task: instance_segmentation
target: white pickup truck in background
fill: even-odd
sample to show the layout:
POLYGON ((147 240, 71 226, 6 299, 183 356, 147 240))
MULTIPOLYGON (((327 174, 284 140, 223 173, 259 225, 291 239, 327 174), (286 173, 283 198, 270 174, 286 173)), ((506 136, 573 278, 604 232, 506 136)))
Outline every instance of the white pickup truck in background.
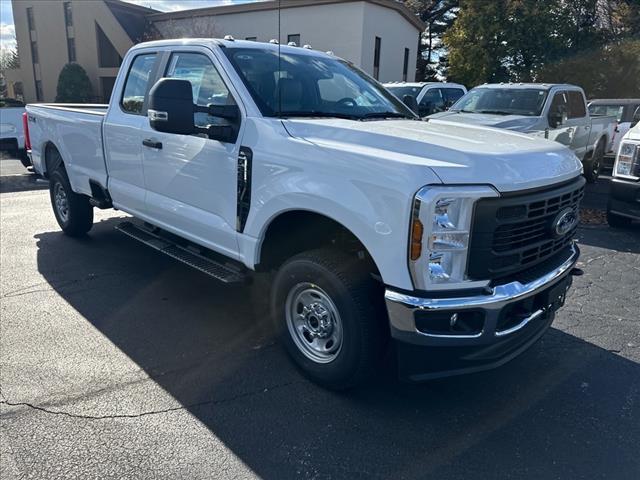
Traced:
POLYGON ((393 340, 401 377, 418 380, 482 370, 502 364, 531 346, 549 327, 568 290, 580 251, 573 241, 584 184, 580 161, 562 145, 527 135, 478 126, 423 121, 373 79, 339 58, 305 48, 229 40, 169 40, 136 45, 125 57, 108 106, 27 105, 34 169, 49 178, 51 201, 56 219, 66 235, 81 236, 92 228, 93 208, 116 208, 133 216, 118 226, 123 233, 227 283, 242 282, 254 271, 272 272, 271 313, 291 357, 307 376, 320 384, 337 389, 353 386, 372 376, 393 340))
POLYGON ((584 92, 580 87, 566 84, 537 84, 533 83, 505 84, 483 84, 471 90, 446 112, 436 113, 428 118, 454 122, 488 126, 526 133, 554 140, 569 147, 583 163, 585 179, 590 182, 595 182, 598 177, 605 153, 610 150, 614 137, 617 120, 614 116, 601 116, 591 117, 588 112, 584 92))
POLYGON ((32 166, 25 148, 25 140, 23 124, 23 115, 25 112, 24 103, 11 99, 0 98, 0 150, 8 151, 11 154, 20 159, 21 163, 26 167, 32 166))

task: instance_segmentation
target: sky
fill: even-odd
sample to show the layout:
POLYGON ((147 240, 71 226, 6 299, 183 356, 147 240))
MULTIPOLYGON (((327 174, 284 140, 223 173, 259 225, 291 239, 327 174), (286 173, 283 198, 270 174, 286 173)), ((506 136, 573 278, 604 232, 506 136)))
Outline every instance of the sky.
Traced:
MULTIPOLYGON (((175 11, 237 3, 245 3, 258 0, 123 0, 129 3, 133 3, 152 8, 161 11, 175 11)), ((4 50, 15 48, 15 31, 12 12, 11 0, 0 0, 0 49, 4 50)))

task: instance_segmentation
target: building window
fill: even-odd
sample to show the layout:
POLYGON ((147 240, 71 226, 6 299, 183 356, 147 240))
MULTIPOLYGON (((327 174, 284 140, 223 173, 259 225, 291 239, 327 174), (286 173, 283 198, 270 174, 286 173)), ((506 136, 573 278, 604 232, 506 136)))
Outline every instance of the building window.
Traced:
POLYGON ((133 61, 127 76, 121 103, 122 109, 128 113, 142 115, 147 115, 144 110, 145 98, 150 87, 149 82, 152 73, 156 63, 156 53, 138 55, 133 61))
POLYGON ((68 28, 73 26, 73 18, 72 14, 71 3, 66 1, 63 5, 64 10, 65 24, 68 28))
POLYGON ((69 61, 70 62, 76 62, 76 58, 75 39, 73 38, 67 38, 68 55, 69 61))
POLYGON ((36 93, 36 97, 37 101, 43 101, 43 97, 42 84, 40 80, 36 80, 35 83, 36 93))
POLYGON ((380 57, 381 51, 381 38, 379 37, 375 37, 374 58, 374 62, 373 75, 376 80, 380 79, 379 78, 380 57))
POLYGON ((245 40, 250 41, 257 41, 257 37, 253 36, 255 37, 246 37, 245 40))
POLYGON ((404 51, 403 72, 402 77, 402 79, 405 83, 407 80, 408 72, 408 68, 410 51, 408 48, 405 48, 404 51))
POLYGON ((27 14, 27 19, 29 30, 31 31, 35 30, 35 24, 33 12, 33 8, 31 7, 26 8, 27 14))
POLYGON ((289 43, 293 42, 298 46, 302 45, 301 44, 301 35, 299 34, 289 34, 287 38, 287 43, 289 43))
POLYGON ((32 62, 35 64, 39 63, 39 58, 38 51, 37 42, 33 41, 31 42, 31 46, 32 62))
POLYGON ((98 54, 99 67, 106 68, 115 68, 120 66, 122 62, 122 58, 118 52, 99 25, 96 22, 96 30, 98 54))

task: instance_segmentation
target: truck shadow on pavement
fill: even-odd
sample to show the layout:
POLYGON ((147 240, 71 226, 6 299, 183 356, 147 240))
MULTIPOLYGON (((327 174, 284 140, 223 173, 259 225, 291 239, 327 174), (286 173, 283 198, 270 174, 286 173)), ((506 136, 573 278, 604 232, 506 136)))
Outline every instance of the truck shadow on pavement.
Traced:
MULTIPOLYGON (((637 447, 640 443, 640 364, 553 328, 530 351, 498 370, 414 386, 396 383, 392 366, 388 364, 374 384, 360 390, 341 394, 323 390, 306 381, 291 364, 276 341, 267 310, 268 278, 257 278, 252 287, 226 287, 151 250, 113 230, 119 218, 97 223, 87 239, 73 240, 56 231, 38 234, 38 269, 50 286, 87 320, 203 424, 260 477, 267 478, 499 478, 633 478, 640 469, 637 447)), ((142 405, 139 410, 153 410, 153 405, 142 405)))
POLYGON ((48 181, 33 173, 23 173, 25 174, 0 176, 0 193, 6 193, 27 191, 36 190, 48 189, 48 181))

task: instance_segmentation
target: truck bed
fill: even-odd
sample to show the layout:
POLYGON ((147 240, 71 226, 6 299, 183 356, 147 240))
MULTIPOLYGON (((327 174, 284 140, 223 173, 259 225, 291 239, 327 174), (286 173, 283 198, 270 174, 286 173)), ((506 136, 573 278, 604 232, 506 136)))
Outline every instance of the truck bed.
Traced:
POLYGON ((46 173, 45 153, 49 144, 54 144, 64 159, 73 190, 79 193, 91 194, 89 179, 94 179, 106 186, 107 173, 103 151, 102 125, 109 105, 99 104, 53 104, 29 104, 26 108, 29 118, 29 128, 32 146, 32 160, 36 171, 41 174, 46 173))

